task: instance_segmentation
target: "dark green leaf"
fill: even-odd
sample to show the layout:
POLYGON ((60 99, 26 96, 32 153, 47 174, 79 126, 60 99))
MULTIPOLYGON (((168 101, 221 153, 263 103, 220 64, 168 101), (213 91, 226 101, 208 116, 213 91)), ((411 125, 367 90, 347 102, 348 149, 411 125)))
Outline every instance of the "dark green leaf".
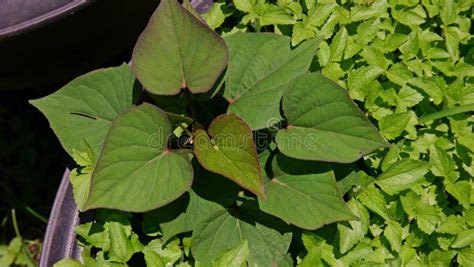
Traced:
POLYGON ((279 157, 278 164, 280 170, 274 170, 274 177, 270 180, 266 182, 265 187, 267 196, 266 200, 259 198, 259 203, 260 207, 263 211, 278 217, 289 223, 305 229, 316 229, 333 222, 354 219, 354 216, 345 204, 338 189, 332 170, 320 170, 316 172, 304 174, 300 174, 292 172, 285 172, 284 169, 290 169, 295 168, 299 170, 315 167, 311 162, 304 162, 289 158, 279 157), (299 167, 306 164, 306 167, 299 167))
POLYGON ((182 152, 176 151, 170 151, 167 147, 168 138, 171 134, 172 130, 169 120, 163 112, 154 106, 145 103, 121 115, 114 121, 105 141, 100 157, 92 175, 90 194, 86 204, 85 209, 104 207, 130 211, 141 212, 161 207, 176 199, 190 188, 193 178, 193 171, 190 161, 189 156, 182 152))
POLYGON ((245 121, 254 130, 270 127, 269 122, 276 122, 282 119, 279 110, 282 93, 292 79, 307 72, 319 42, 317 39, 309 40, 293 50, 290 49, 290 37, 272 34, 238 33, 225 38, 229 48, 230 58, 224 95, 230 104, 228 112, 235 113, 245 121))
POLYGON ((133 52, 132 61, 132 67, 137 77, 146 89, 152 93, 160 95, 175 95, 185 88, 194 93, 203 93, 210 90, 227 64, 228 58, 228 52, 224 41, 204 23, 179 4, 176 0, 163 0, 144 31, 139 38, 133 52))
POLYGON ((39 99, 30 101, 30 103, 40 110, 47 117, 50 124, 65 150, 72 156, 74 149, 83 152, 88 151, 88 146, 91 147, 95 155, 98 155, 103 142, 113 120, 121 113, 125 110, 133 106, 139 89, 135 85, 135 79, 128 65, 124 64, 120 67, 104 69, 88 73, 75 79, 56 92, 46 97, 39 99))
POLYGON ((368 120, 349 97, 346 91, 333 82, 323 77, 319 72, 299 77, 293 81, 285 92, 283 98, 283 109, 289 124, 287 128, 279 131, 276 138, 277 144, 282 153, 288 156, 301 159, 329 161, 345 163, 352 162, 380 147, 389 145, 380 135, 377 130, 368 120))

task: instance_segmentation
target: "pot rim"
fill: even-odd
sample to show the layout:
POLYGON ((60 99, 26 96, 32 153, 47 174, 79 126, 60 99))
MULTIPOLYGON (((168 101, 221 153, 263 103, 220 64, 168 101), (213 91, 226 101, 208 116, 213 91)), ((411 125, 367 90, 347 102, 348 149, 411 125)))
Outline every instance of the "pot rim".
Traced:
POLYGON ((5 28, 0 29, 0 40, 6 39, 20 34, 28 31, 33 30, 45 25, 49 24, 62 18, 68 15, 72 15, 77 11, 88 6, 97 0, 73 0, 73 1, 63 6, 59 7, 41 15, 32 18, 5 28))

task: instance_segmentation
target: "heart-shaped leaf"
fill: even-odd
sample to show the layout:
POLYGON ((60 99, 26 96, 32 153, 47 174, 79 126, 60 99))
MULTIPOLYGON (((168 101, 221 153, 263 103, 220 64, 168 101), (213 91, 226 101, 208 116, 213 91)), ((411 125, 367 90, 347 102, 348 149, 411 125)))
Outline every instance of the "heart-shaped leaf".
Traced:
POLYGON ((242 207, 239 211, 238 215, 229 213, 227 210, 223 209, 209 216, 205 221, 201 222, 193 232, 192 241, 192 253, 196 260, 203 264, 203 266, 211 266, 211 262, 228 250, 234 247, 244 240, 248 240, 249 252, 247 259, 249 266, 277 266, 283 259, 285 254, 288 249, 291 242, 291 233, 283 233, 279 232, 277 227, 281 222, 274 219, 261 218, 266 215, 261 212, 256 212, 242 207))
POLYGON ((282 119, 280 113, 280 103, 283 91, 291 80, 307 72, 319 43, 318 39, 309 40, 295 49, 290 50, 290 37, 274 34, 238 33, 225 38, 229 50, 230 60, 227 75, 224 96, 230 103, 228 111, 236 114, 249 124, 251 128, 255 130, 269 127, 271 123, 275 123, 282 119))
POLYGON ((287 222, 302 228, 311 230, 320 228, 324 225, 339 221, 351 220, 355 218, 344 202, 338 189, 333 171, 326 165, 292 159, 279 154, 274 158, 273 167, 274 177, 265 184, 267 199, 259 199, 260 208, 264 211, 280 218, 287 222))
POLYGON ((208 129, 209 136, 205 131, 198 129, 194 134, 194 150, 197 158, 204 168, 208 170, 222 175, 228 178, 257 195, 265 197, 263 182, 263 177, 261 172, 260 163, 257 154, 255 145, 253 141, 252 132, 245 122, 234 114, 226 114, 218 117, 212 122, 208 129))
POLYGON ((176 199, 190 188, 193 178, 193 169, 188 155, 181 151, 170 151, 167 147, 168 138, 172 133, 172 128, 169 120, 163 112, 154 106, 145 103, 132 109, 118 117, 113 123, 108 134, 96 166, 92 175, 90 194, 84 209, 89 209, 102 207, 137 212, 143 212, 163 206, 176 199))
POLYGON ((75 79, 56 92, 50 95, 40 99, 30 101, 31 104, 37 108, 47 117, 51 127, 57 136, 65 150, 73 157, 73 150, 84 152, 89 150, 89 145, 95 155, 97 155, 113 120, 123 111, 133 106, 136 98, 140 91, 135 85, 135 78, 128 65, 124 64, 122 66, 94 71, 79 77, 75 79))
POLYGON ((388 144, 350 98, 345 90, 327 78, 323 77, 321 73, 313 73, 297 77, 285 91, 283 97, 283 109, 288 121, 288 127, 279 131, 276 137, 276 142, 281 152, 286 155, 295 158, 309 160, 347 163, 355 161, 364 155, 388 144))
POLYGON ((137 77, 147 90, 157 95, 173 95, 179 93, 182 88, 186 88, 193 93, 201 93, 209 91, 226 66, 228 59, 228 53, 226 45, 223 39, 213 31, 204 23, 182 6, 175 0, 162 0, 159 7, 151 18, 149 23, 139 38, 133 52, 132 61, 132 67, 137 77))

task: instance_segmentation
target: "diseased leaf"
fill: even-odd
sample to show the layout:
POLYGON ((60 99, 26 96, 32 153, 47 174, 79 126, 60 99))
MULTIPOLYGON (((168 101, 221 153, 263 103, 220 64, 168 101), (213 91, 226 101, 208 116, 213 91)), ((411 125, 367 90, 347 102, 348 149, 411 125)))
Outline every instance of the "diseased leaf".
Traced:
POLYGON ((279 131, 276 137, 276 142, 281 152, 288 156, 300 159, 328 161, 346 163, 352 162, 380 147, 387 146, 387 142, 381 137, 376 128, 372 125, 349 97, 346 91, 333 82, 323 77, 319 72, 302 76, 294 80, 285 92, 283 98, 283 110, 288 121, 288 127, 279 131))
POLYGON ((391 166, 376 179, 376 184, 380 186, 385 192, 391 195, 398 193, 402 191, 410 188, 421 180, 422 180, 424 175, 429 171, 430 165, 428 162, 421 161, 410 159, 404 159, 397 162, 391 166))
POLYGON ((90 194, 84 209, 103 207, 129 211, 142 212, 163 206, 176 199, 190 188, 193 178, 193 171, 188 154, 177 151, 170 151, 167 147, 168 138, 172 133, 171 125, 166 115, 156 107, 145 103, 119 116, 113 123, 105 141, 103 148, 92 176, 90 194))
POLYGON ((135 79, 128 65, 124 64, 119 67, 103 69, 91 72, 75 79, 56 92, 48 96, 35 100, 31 100, 30 103, 37 108, 47 117, 51 127, 57 136, 65 150, 72 156, 74 150, 85 152, 91 147, 95 155, 98 155, 103 142, 112 122, 120 113, 133 106, 139 92, 138 87, 135 86, 135 79))
POLYGON ((283 219, 284 221, 305 229, 316 229, 333 222, 354 219, 354 216, 345 204, 338 189, 332 170, 324 170, 324 167, 318 168, 309 162, 300 161, 278 155, 275 162, 278 166, 278 169, 273 169, 274 177, 265 183, 266 199, 259 198, 259 206, 263 211, 283 219), (313 172, 303 172, 302 170, 314 168, 313 172), (293 168, 297 169, 295 172, 293 168))
POLYGON ((251 129, 255 130, 269 127, 269 121, 277 121, 282 119, 279 108, 283 91, 291 80, 307 72, 319 42, 318 39, 309 40, 291 51, 289 37, 272 34, 238 33, 227 37, 226 42, 229 48, 230 60, 228 69, 224 96, 230 103, 228 111, 236 114, 249 124, 251 129))
POLYGON ((253 139, 252 132, 246 123, 234 114, 226 114, 218 117, 212 122, 208 129, 209 136, 205 131, 199 129, 194 132, 194 151, 197 158, 204 168, 210 171, 220 174, 224 176, 257 195, 265 198, 264 182, 256 149, 253 139))
POLYGON ((259 221, 259 215, 240 207, 239 216, 232 214, 225 210, 222 210, 212 215, 205 221, 200 224, 193 233, 192 241, 193 243, 191 250, 195 259, 205 266, 210 266, 211 262, 218 257, 225 251, 233 248, 244 240, 248 240, 249 252, 247 259, 250 266, 274 266, 283 260, 285 254, 289 247, 291 240, 291 233, 280 233, 273 228, 277 226, 274 222, 271 229, 259 221), (249 211, 253 219, 248 220, 240 218, 240 216, 246 216, 249 211))
POLYGON ((132 67, 138 79, 149 92, 159 95, 174 95, 179 93, 182 89, 186 89, 193 93, 203 93, 210 90, 227 64, 228 58, 228 52, 224 40, 220 37, 201 21, 182 6, 175 0, 163 0, 154 14, 144 31, 140 36, 133 51, 132 60, 132 67))

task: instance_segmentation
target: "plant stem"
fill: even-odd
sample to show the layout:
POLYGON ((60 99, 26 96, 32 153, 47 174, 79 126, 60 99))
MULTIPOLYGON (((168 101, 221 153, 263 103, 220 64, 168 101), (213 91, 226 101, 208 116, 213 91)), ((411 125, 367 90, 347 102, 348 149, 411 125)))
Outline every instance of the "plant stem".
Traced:
POLYGON ((255 30, 256 32, 260 32, 261 31, 261 27, 259 19, 256 19, 255 22, 255 30))
POLYGON ((193 136, 193 134, 186 128, 181 125, 181 123, 179 123, 178 126, 179 127, 189 135, 189 136, 193 136))
POLYGON ((16 236, 21 238, 21 236, 18 225, 16 216, 16 212, 15 209, 12 209, 11 212, 12 217, 12 221, 14 229, 16 236))
POLYGON ((48 219, 44 217, 44 216, 40 214, 36 211, 30 207, 29 206, 25 206, 25 210, 27 211, 33 216, 39 220, 46 224, 48 223, 48 219))
POLYGON ((19 237, 21 241, 21 246, 22 252, 26 258, 27 260, 27 266, 36 266, 36 264, 26 246, 25 245, 24 241, 20 233, 16 216, 16 212, 15 209, 12 209, 11 211, 13 227, 17 237, 19 237))
POLYGON ((432 113, 419 119, 419 123, 424 123, 442 118, 455 115, 458 114, 471 111, 474 111, 474 104, 470 104, 468 105, 464 105, 442 110, 437 112, 432 113))

